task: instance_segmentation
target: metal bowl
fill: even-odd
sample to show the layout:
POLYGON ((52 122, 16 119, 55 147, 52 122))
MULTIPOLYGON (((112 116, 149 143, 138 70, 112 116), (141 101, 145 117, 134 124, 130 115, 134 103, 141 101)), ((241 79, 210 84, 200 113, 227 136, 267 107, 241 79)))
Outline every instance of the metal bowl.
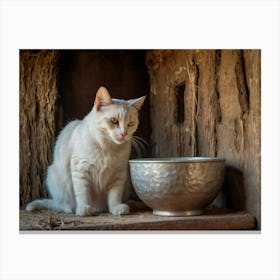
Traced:
POLYGON ((153 214, 164 216, 185 216, 198 215, 202 214, 204 209, 215 199, 219 192, 224 179, 225 169, 225 160, 220 158, 208 157, 178 157, 176 158, 154 158, 134 159, 129 161, 132 184, 138 196, 145 204, 153 209, 153 214))

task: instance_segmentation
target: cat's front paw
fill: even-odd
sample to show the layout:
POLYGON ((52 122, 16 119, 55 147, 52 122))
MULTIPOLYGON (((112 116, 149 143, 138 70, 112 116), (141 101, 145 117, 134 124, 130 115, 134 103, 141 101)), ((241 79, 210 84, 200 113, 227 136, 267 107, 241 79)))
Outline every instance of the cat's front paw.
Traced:
POLYGON ((95 212, 93 208, 87 205, 82 205, 84 206, 80 206, 76 208, 75 214, 79 216, 90 216, 94 215, 95 212))
POLYGON ((130 210, 128 205, 126 204, 120 204, 116 206, 110 211, 112 213, 110 214, 117 215, 124 215, 129 214, 130 210))

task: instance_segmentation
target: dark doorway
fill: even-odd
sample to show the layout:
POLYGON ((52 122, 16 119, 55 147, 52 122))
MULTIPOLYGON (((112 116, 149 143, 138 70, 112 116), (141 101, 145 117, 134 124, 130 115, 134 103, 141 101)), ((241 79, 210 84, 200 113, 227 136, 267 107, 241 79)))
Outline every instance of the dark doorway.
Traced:
MULTIPOLYGON (((100 86, 105 86, 109 91, 113 98, 128 99, 136 98, 145 95, 149 97, 149 78, 145 62, 145 50, 66 50, 61 52, 60 63, 60 77, 57 126, 57 131, 59 131, 70 121, 74 119, 82 119, 91 109, 93 105, 96 92, 100 86)), ((148 97, 140 113, 140 124, 136 135, 140 136, 149 142, 150 132, 149 107, 149 99, 148 97)))

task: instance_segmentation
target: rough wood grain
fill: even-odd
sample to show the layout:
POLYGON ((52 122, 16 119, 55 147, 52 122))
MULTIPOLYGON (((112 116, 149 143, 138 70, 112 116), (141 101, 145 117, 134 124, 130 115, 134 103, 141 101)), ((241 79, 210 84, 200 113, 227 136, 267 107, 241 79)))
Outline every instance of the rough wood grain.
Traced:
POLYGON ((148 51, 146 62, 150 76, 151 90, 150 96, 151 106, 152 136, 151 136, 153 155, 162 157, 167 156, 216 156, 225 158, 227 162, 227 170, 224 191, 228 205, 239 210, 245 210, 257 217, 259 229, 261 225, 261 188, 260 179, 261 175, 260 162, 261 117, 260 106, 261 95, 260 78, 260 67, 261 55, 260 50, 162 50, 148 51), (177 123, 176 118, 177 105, 174 99, 176 86, 185 84, 184 100, 185 118, 183 122, 177 123))
POLYGON ((255 229, 255 218, 250 214, 240 211, 232 211, 224 209, 209 209, 202 216, 178 217, 163 217, 153 215, 151 211, 139 212, 133 212, 132 214, 124 216, 115 216, 108 214, 101 214, 97 216, 87 217, 78 217, 74 215, 65 214, 48 211, 42 211, 35 213, 29 213, 22 210, 20 213, 20 231, 41 230, 123 230, 121 231, 128 230, 251 230, 255 229))

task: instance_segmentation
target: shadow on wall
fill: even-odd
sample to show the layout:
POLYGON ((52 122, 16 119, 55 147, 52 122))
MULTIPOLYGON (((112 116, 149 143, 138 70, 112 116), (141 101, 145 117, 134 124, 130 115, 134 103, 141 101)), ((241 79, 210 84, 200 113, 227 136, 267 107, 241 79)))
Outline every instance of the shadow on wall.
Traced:
POLYGON ((243 172, 236 168, 231 166, 227 166, 225 175, 224 182, 222 189, 225 195, 226 199, 226 204, 227 208, 238 210, 245 210, 246 208, 246 194, 244 184, 244 177, 243 172))

